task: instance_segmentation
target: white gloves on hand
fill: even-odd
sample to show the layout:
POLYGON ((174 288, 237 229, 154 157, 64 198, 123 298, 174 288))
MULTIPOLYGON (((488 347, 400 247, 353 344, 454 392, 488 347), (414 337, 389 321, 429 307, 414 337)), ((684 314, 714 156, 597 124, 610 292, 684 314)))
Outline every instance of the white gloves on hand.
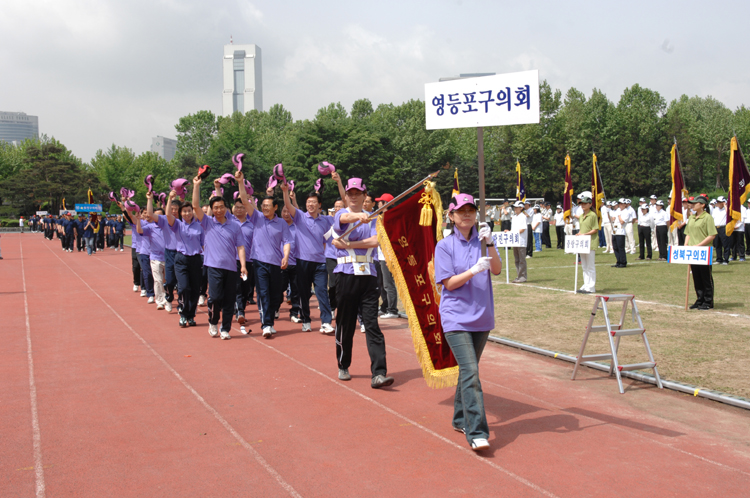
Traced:
POLYGON ((493 244, 492 231, 487 223, 483 222, 479 224, 479 228, 478 237, 480 241, 486 244, 493 244))
POLYGON ((477 275, 478 273, 486 271, 490 269, 490 265, 491 257, 480 257, 478 261, 475 265, 471 267, 470 271, 471 271, 473 275, 477 275))

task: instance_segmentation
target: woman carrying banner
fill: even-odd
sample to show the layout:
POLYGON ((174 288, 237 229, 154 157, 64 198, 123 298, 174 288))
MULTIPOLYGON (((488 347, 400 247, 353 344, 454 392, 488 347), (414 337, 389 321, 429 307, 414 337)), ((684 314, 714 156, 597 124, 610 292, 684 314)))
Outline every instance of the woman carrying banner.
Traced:
POLYGON ((491 277, 487 270, 498 276, 501 272, 502 264, 492 241, 492 234, 488 224, 482 223, 478 232, 475 227, 477 216, 477 207, 472 196, 460 192, 449 206, 450 218, 455 227, 452 235, 438 242, 435 251, 435 280, 443 285, 440 303, 441 324, 447 341, 459 366, 459 374, 454 403, 453 428, 457 431, 464 433, 472 449, 476 451, 489 448, 489 431, 484 408, 482 388, 479 378, 478 364, 489 335, 495 324, 491 277), (488 257, 481 257, 482 244, 486 245, 488 257))
MULTIPOLYGON (((702 195, 688 200, 695 213, 690 218, 685 233, 685 246, 711 246, 717 235, 717 231, 712 216, 704 211, 708 204, 708 199, 702 195)), ((697 298, 694 304, 690 306, 691 309, 708 310, 714 308, 714 287, 711 265, 691 265, 691 270, 693 277, 694 286, 697 298)))
MULTIPOLYGON (((584 281, 583 286, 576 293, 589 294, 595 292, 596 277, 595 258, 596 253, 595 248, 595 244, 596 238, 592 238, 590 246, 593 249, 587 254, 581 253, 580 257, 584 281)), ((583 213, 579 219, 580 229, 579 236, 597 236, 599 229, 599 225, 598 218, 595 212, 591 211, 592 199, 587 196, 581 197, 579 205, 582 209, 583 213)))

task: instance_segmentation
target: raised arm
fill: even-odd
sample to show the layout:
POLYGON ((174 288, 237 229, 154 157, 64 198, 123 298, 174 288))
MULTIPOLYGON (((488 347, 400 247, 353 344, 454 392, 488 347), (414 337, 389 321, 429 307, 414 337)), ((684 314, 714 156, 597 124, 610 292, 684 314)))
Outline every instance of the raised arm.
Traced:
POLYGON ((337 182, 337 185, 340 197, 344 202, 346 205, 346 192, 344 187, 340 176, 338 172, 335 171, 331 173, 332 178, 337 182))
POLYGON ((146 192, 147 202, 147 215, 149 220, 153 222, 158 221, 158 216, 154 215, 153 202, 154 197, 153 192, 146 192))
POLYGON ((171 214, 171 206, 172 202, 177 195, 175 190, 171 190, 168 199, 166 206, 165 213, 167 217, 168 223, 171 226, 173 226, 175 222, 175 218, 171 214))
POLYGON ((289 189, 288 185, 285 183, 281 183, 280 187, 282 191, 285 205, 286 209, 288 210, 291 217, 294 218, 297 207, 292 201, 290 196, 289 189))
POLYGON ((192 202, 194 215, 200 223, 204 216, 201 206, 200 201, 200 185, 202 180, 199 176, 195 176, 193 180, 193 185, 192 202))
POLYGON ((249 197, 246 190, 244 182, 244 174, 240 171, 235 172, 235 178, 237 182, 240 198, 247 212, 248 217, 252 216, 255 209, 255 206, 253 202, 250 202, 249 197))

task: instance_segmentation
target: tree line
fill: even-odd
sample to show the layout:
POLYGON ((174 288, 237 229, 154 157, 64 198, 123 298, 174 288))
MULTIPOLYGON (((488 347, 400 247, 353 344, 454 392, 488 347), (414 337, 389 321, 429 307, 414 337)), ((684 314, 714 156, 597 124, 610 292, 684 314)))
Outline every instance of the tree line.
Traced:
MULTIPOLYGON (((430 173, 450 165, 438 178, 438 189, 447 202, 452 188, 453 168, 458 168, 461 191, 476 193, 478 189, 476 129, 425 130, 425 103, 414 99, 400 105, 382 104, 374 108, 369 99, 360 99, 348 110, 336 102, 320 109, 312 120, 296 120, 280 103, 265 112, 252 111, 223 118, 205 110, 182 117, 176 125, 177 153, 169 163, 150 151, 136 156, 130 149, 115 145, 98 151, 90 163, 84 163, 57 141, 46 137, 16 145, 0 144, 0 197, 25 214, 43 207, 58 210, 64 197, 67 203, 84 202, 89 187, 98 201, 109 207, 108 193, 124 186, 137 189, 136 203, 145 203, 144 176, 154 174, 156 191, 167 191, 169 182, 178 177, 192 178, 201 164, 209 164, 216 174, 232 171, 231 155, 244 152, 245 174, 257 192, 263 192, 274 165, 282 162, 287 177, 296 181, 298 191, 310 192, 319 176, 316 166, 321 161, 333 162, 344 177, 361 177, 376 195, 386 192, 397 194, 430 173)), ((750 144, 750 109, 742 106, 733 111, 715 99, 683 96, 668 104, 659 93, 636 84, 624 90, 616 104, 596 88, 589 96, 572 87, 564 95, 544 81, 540 85, 540 124, 485 128, 486 197, 515 197, 515 163, 521 163, 527 195, 558 202, 564 189, 564 157, 571 154, 573 184, 577 192, 590 188, 592 153, 596 153, 607 197, 665 195, 671 190, 670 149, 676 138, 687 186, 691 192, 727 188, 729 142, 735 132, 743 148, 750 144)), ((330 206, 339 195, 332 180, 324 180, 323 202, 330 206)))

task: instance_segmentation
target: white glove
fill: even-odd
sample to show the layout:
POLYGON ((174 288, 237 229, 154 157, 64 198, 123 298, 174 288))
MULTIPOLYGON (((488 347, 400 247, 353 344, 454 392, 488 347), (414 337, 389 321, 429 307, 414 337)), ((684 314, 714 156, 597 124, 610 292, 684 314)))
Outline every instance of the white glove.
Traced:
POLYGON ((492 244, 493 242, 492 235, 492 231, 487 223, 483 222, 479 224, 479 228, 478 237, 480 241, 486 244, 492 244))
POLYGON ((475 265, 471 267, 470 271, 471 271, 473 275, 477 275, 478 273, 486 271, 490 269, 490 265, 491 257, 480 257, 478 261, 475 265))

